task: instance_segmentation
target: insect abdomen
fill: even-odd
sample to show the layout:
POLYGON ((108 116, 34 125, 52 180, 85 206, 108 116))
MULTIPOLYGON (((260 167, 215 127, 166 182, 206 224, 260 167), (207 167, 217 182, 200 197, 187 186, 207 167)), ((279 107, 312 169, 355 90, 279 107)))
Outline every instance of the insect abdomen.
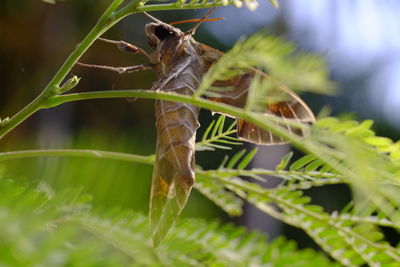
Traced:
POLYGON ((181 103, 177 103, 166 101, 156 101, 156 117, 157 135, 156 162, 153 172, 153 178, 151 194, 150 215, 153 238, 156 244, 161 240, 182 210, 185 205, 195 180, 195 136, 198 123, 197 118, 199 111, 197 107, 192 106, 181 103))
MULTIPOLYGON (((197 118, 200 110, 196 107, 182 103, 178 103, 166 101, 156 101, 156 108, 157 143, 158 157, 157 161, 160 168, 159 173, 163 174, 166 181, 170 182, 175 174, 179 173, 186 184, 190 186, 194 183, 194 164, 195 142, 196 130, 198 126, 197 118)), ((184 88, 183 88, 180 90, 189 90, 184 88)))
MULTIPOLYGON (((150 207, 150 221, 152 230, 153 240, 155 246, 162 240, 185 206, 195 181, 195 140, 198 123, 199 108, 188 104, 175 102, 156 100, 155 108, 156 112, 157 144, 155 165, 153 171, 150 207)), ((202 75, 200 62, 196 58, 188 57, 178 64, 171 68, 167 74, 162 73, 163 68, 158 69, 160 78, 153 86, 153 89, 163 91, 187 95, 192 95, 197 88, 202 75)))

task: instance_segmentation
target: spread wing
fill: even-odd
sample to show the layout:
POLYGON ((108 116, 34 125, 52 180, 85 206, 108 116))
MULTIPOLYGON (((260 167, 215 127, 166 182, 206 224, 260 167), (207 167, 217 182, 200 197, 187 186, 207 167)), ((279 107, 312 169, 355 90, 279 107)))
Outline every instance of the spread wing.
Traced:
MULTIPOLYGON (((281 126, 287 129, 290 133, 302 136, 307 135, 307 132, 298 127, 293 127, 293 122, 304 124, 310 124, 315 121, 315 117, 310 109, 299 96, 288 88, 282 85, 277 85, 276 87, 268 89, 265 96, 261 98, 261 104, 263 107, 262 113, 268 116, 273 115, 283 119, 281 126)), ((213 93, 211 97, 207 97, 208 99, 241 108, 245 106, 250 86, 253 79, 257 76, 261 79, 271 79, 268 75, 256 69, 251 69, 232 78, 225 80, 213 82, 213 88, 207 91, 213 93), (217 87, 224 88, 228 88, 231 90, 216 90, 217 87)), ((276 136, 269 131, 261 129, 253 124, 242 119, 238 119, 238 129, 237 133, 239 138, 256 144, 267 145, 281 144, 286 143, 282 137, 276 136)), ((208 67, 215 63, 223 54, 215 49, 202 44, 202 56, 208 67)))

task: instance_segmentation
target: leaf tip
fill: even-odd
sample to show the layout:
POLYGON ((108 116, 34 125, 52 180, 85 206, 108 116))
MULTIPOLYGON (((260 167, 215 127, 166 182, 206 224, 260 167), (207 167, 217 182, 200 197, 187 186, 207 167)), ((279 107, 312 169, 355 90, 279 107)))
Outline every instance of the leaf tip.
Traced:
POLYGON ((275 8, 279 8, 279 2, 276 0, 269 0, 269 1, 275 8))

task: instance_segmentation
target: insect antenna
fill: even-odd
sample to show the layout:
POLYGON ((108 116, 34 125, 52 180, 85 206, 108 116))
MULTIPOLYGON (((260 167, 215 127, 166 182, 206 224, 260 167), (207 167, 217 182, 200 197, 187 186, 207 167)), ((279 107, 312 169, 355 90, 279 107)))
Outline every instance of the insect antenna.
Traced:
POLYGON ((175 29, 174 27, 152 16, 146 12, 143 12, 144 16, 145 15, 154 22, 160 24, 158 25, 163 25, 164 28, 172 30, 175 29))
POLYGON ((216 7, 213 8, 206 13, 199 21, 195 26, 186 32, 185 31, 185 35, 194 35, 197 29, 203 22, 207 20, 207 19, 216 9, 216 7))

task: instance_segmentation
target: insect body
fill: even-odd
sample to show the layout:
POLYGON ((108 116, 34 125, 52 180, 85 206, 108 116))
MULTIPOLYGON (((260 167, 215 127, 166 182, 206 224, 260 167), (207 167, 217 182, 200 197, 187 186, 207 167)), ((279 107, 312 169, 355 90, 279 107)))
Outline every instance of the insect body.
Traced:
MULTIPOLYGON (((198 120, 199 108, 188 104, 157 100, 155 104, 157 136, 156 155, 156 161, 153 171, 150 205, 150 219, 154 245, 157 246, 175 222, 185 205, 195 180, 195 140, 196 130, 199 125, 198 120)), ((160 21, 148 15, 154 22, 147 24, 145 30, 149 45, 154 49, 149 55, 143 50, 125 42, 102 39, 104 41, 117 44, 121 50, 135 53, 140 52, 146 55, 149 59, 150 63, 129 67, 114 67, 83 64, 79 65, 115 71, 123 73, 147 69, 152 69, 156 72, 157 80, 153 85, 152 90, 171 92, 188 95, 195 93, 203 76, 212 65, 219 60, 223 53, 203 44, 196 42, 192 37, 198 24, 191 31, 183 32, 170 25, 160 21)), ((283 118, 287 118, 302 123, 311 123, 315 120, 313 114, 307 106, 295 93, 285 88, 276 88, 279 93, 285 95, 285 99, 274 103, 265 103, 265 113, 283 118)), ((213 97, 208 99, 239 107, 244 107, 251 81, 260 72, 252 68, 230 79, 215 82, 212 87, 232 87, 231 91, 218 91, 218 97, 213 97)), ((238 136, 247 141, 259 144, 275 144, 284 143, 283 139, 274 135, 269 131, 263 130, 248 122, 238 119, 238 136)), ((287 124, 286 127, 288 131, 298 135, 305 135, 302 131, 287 124)), ((209 12, 202 20, 208 16, 209 12)))
MULTIPOLYGON (((153 172, 153 177, 151 193, 150 215, 153 238, 155 245, 163 238, 185 205, 195 179, 194 166, 195 142, 196 130, 199 126, 198 121, 199 108, 188 104, 156 100, 155 108, 156 112, 157 141, 156 154, 156 162, 153 172)), ((153 86, 154 90, 168 91, 188 95, 192 95, 198 87, 204 71, 204 66, 202 60, 198 54, 196 46, 190 35, 163 23, 149 23, 145 28, 149 44, 155 49, 149 56, 151 64, 156 72, 158 80, 153 86)))

